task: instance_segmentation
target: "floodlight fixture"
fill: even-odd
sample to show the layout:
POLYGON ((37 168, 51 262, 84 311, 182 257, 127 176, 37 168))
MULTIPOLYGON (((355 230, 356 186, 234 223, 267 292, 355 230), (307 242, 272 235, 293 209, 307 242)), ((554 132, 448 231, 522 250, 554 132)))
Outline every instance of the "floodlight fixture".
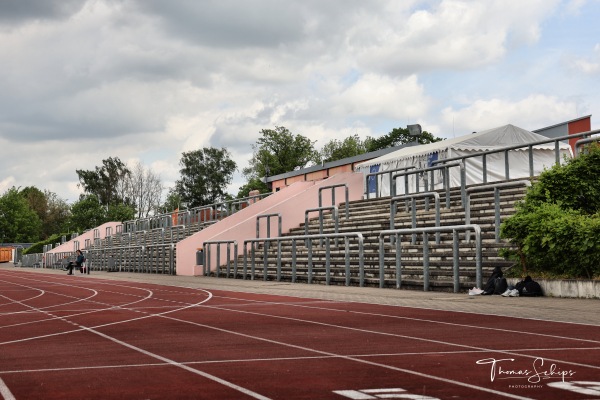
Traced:
POLYGON ((421 136, 422 132, 422 129, 420 124, 414 124, 412 125, 407 125, 407 128, 410 136, 417 137, 421 136))

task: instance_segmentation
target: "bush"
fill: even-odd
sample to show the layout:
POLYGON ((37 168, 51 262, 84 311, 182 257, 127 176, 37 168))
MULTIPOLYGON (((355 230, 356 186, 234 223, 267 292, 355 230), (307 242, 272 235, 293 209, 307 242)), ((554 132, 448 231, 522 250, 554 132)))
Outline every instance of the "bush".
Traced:
POLYGON ((503 223, 501 230, 501 236, 508 239, 518 247, 517 253, 525 270, 577 278, 589 278, 600 277, 600 231, 600 147, 592 146, 589 153, 568 161, 567 164, 544 171, 525 197, 524 201, 517 205, 517 212, 503 223))
POLYGON ((47 239, 43 241, 39 242, 36 243, 31 246, 23 251, 23 255, 29 254, 43 253, 43 246, 49 244, 53 244, 58 243, 60 242, 63 235, 56 234, 51 236, 47 239))

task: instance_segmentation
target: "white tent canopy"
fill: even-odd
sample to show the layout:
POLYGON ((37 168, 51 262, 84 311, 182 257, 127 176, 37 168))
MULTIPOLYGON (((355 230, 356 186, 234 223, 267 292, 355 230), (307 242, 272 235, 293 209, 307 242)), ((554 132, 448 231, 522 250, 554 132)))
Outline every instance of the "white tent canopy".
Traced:
MULTIPOLYGON (((509 124, 504 126, 472 134, 428 144, 403 148, 399 150, 357 165, 356 170, 365 174, 376 172, 383 172, 412 166, 418 169, 431 167, 433 161, 457 157, 464 157, 490 150, 498 149, 548 140, 546 137, 509 124)), ((520 149, 508 151, 510 178, 522 178, 530 176, 529 153, 527 146, 520 149)), ((554 142, 541 145, 534 146, 532 150, 533 156, 534 176, 542 172, 544 168, 549 168, 556 162, 554 142)), ((486 155, 487 183, 506 179, 505 172, 505 156, 503 152, 486 155)), ((483 157, 472 157, 465 160, 466 184, 470 185, 484 182, 483 157)), ((378 196, 385 196, 390 195, 390 181, 389 174, 378 175, 378 196)), ((450 187, 460 185, 460 168, 450 168, 450 187)), ((571 156, 571 150, 568 144, 560 143, 560 159, 571 156)), ((436 189, 442 188, 442 170, 438 170, 435 177, 436 189)), ((398 185, 397 194, 405 193, 404 180, 398 178, 396 184, 398 185)), ((409 188, 416 187, 417 175, 409 175, 409 188)), ((373 193, 375 185, 369 185, 368 190, 373 193)))

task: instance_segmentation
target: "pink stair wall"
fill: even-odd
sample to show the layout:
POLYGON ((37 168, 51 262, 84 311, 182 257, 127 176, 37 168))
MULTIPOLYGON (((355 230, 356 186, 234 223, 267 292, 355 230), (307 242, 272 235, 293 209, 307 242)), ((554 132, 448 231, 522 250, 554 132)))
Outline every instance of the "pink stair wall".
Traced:
POLYGON ((79 249, 84 250, 85 246, 86 239, 89 239, 92 244, 94 240, 94 231, 97 229, 100 235, 100 239, 104 239, 106 236, 107 228, 112 232, 113 236, 116 231, 116 227, 122 223, 118 222, 107 222, 96 228, 90 230, 58 246, 47 252, 47 254, 50 254, 75 251, 74 244, 75 240, 79 242, 79 249))
MULTIPOLYGON (((243 254, 243 246, 244 240, 256 238, 256 217, 260 215, 280 213, 282 217, 282 234, 303 223, 306 209, 318 208, 319 188, 339 184, 347 184, 350 201, 362 199, 364 174, 350 172, 337 174, 327 179, 314 182, 297 182, 246 208, 226 218, 179 242, 176 247, 177 275, 191 276, 203 274, 203 267, 196 265, 196 252, 198 248, 202 248, 204 242, 222 240, 237 240, 239 256, 243 254)), ((331 206, 331 190, 322 190, 323 207, 331 206)), ((345 188, 336 188, 335 199, 338 204, 345 201, 345 188)), ((271 237, 277 236, 276 218, 271 218, 271 237)), ((211 261, 211 268, 216 267, 216 246, 213 246, 211 261)), ((261 222, 261 237, 266 237, 266 220, 261 222)), ((309 218, 316 217, 318 213, 310 213, 309 218)), ((222 252, 221 261, 225 260, 224 252, 222 252)), ((340 209, 340 218, 345 215, 340 209)))

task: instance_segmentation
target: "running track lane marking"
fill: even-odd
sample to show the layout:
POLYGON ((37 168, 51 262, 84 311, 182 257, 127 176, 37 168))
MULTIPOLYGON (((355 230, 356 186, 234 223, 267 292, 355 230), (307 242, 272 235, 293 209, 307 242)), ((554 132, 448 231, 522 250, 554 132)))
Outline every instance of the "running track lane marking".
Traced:
MULTIPOLYGON (((358 359, 351 356, 344 356, 333 353, 324 352, 266 339, 225 330, 220 328, 207 326, 189 321, 179 319, 165 315, 179 310, 173 310, 171 311, 139 318, 137 319, 142 319, 153 316, 157 316, 181 322, 188 323, 212 329, 270 342, 285 346, 296 347, 305 350, 320 353, 332 357, 342 358, 368 364, 416 375, 436 380, 440 380, 449 383, 467 387, 478 390, 486 391, 508 397, 519 399, 527 399, 527 398, 496 391, 490 389, 479 387, 448 379, 420 373, 415 371, 406 370, 365 360, 358 359)), ((373 331, 311 321, 288 317, 275 316, 256 312, 244 311, 230 309, 220 306, 208 306, 204 305, 203 307, 233 312, 244 313, 303 322, 359 331, 370 333, 401 337, 462 347, 473 349, 490 351, 490 349, 481 348, 438 341, 373 331)), ((506 354, 510 353, 500 350, 494 350, 506 354)), ((330 311, 332 309, 323 308, 318 308, 330 311)), ((265 304, 271 304, 267 302, 258 302, 265 304)), ((183 309, 193 307, 191 306, 182 308, 183 309)), ((83 326, 82 329, 88 329, 83 326)), ((274 304, 282 304, 280 303, 271 303, 274 304)), ((198 305, 204 302, 199 302, 198 305)), ((588 365, 581 365, 589 367, 588 365)), ((118 322, 123 323, 124 321, 118 322)))
MULTIPOLYGON (((414 375, 455 385, 486 392, 510 398, 521 400, 533 400, 528 397, 524 397, 481 387, 445 378, 405 369, 370 361, 320 350, 313 349, 301 346, 282 342, 246 334, 225 329, 185 320, 165 315, 159 315, 159 317, 189 324, 230 334, 287 347, 298 349, 305 351, 356 362, 387 369, 405 373, 410 375, 414 375)), ((253 315, 258 313, 249 313, 253 315)), ((288 319, 295 320, 293 318, 288 319)))
MULTIPOLYGON (((115 338, 94 329, 73 322, 64 317, 56 316, 49 312, 31 306, 16 300, 17 303, 34 310, 64 321, 68 323, 79 327, 82 329, 128 348, 164 362, 170 365, 174 366, 216 382, 222 385, 238 391, 256 399, 263 400, 272 400, 264 396, 210 374, 190 367, 170 359, 148 351, 115 338)), ((200 289, 206 293, 208 293, 208 297, 200 302, 181 308, 180 310, 200 305, 208 301, 212 298, 212 293, 208 291, 200 289)), ((5 398, 5 400, 14 400, 14 397, 5 398)), ((172 310, 164 313, 170 313, 178 310, 172 310)), ((7 392, 11 396, 10 391, 7 392)))
MULTIPOLYGON (((253 336, 188 321, 164 315, 179 310, 172 310, 172 311, 156 314, 156 316, 220 331, 286 346, 298 348, 307 351, 334 357, 385 368, 416 375, 435 380, 439 380, 448 383, 497 394, 502 396, 519 399, 529 399, 527 398, 476 386, 444 378, 390 366, 365 360, 357 359, 351 356, 347 356, 306 348, 299 346, 276 341, 253 336)), ((281 317, 253 312, 234 310, 212 306, 203 306, 208 308, 226 310, 225 311, 253 314, 275 318, 280 318, 330 326, 345 329, 357 330, 371 333, 389 335, 385 333, 346 327, 287 317, 281 317)), ((106 336, 107 339, 112 340, 125 346, 130 348, 130 345, 117 339, 106 336)), ((103 336, 105 335, 90 328, 84 327, 81 328, 103 336)), ((169 363, 174 362, 178 366, 185 369, 190 368, 168 359, 164 358, 169 363)), ((132 346, 131 348, 144 353, 145 355, 145 350, 132 346)), ((148 353, 149 356, 158 358, 162 360, 164 359, 160 356, 148 353)), ((468 346, 446 343, 446 344, 464 347, 468 346)), ((192 369, 191 372, 197 373, 202 372, 192 369)), ((199 305, 209 300, 208 299, 195 305, 199 305)), ((182 309, 193 307, 193 304, 188 307, 183 307, 182 309)), ((469 347, 472 349, 480 349, 475 347, 469 347)), ((212 298, 212 293, 205 291, 209 293, 212 298)), ((393 336, 403 336, 401 335, 390 335, 393 336)), ((330 311, 332 309, 324 309, 330 311)))
POLYGON ((16 400, 15 398, 8 388, 0 376, 0 395, 2 395, 3 399, 6 400, 16 400))
MULTIPOLYGON (((536 359, 540 357, 526 355, 504 350, 500 350, 474 346, 466 345, 438 340, 405 335, 394 333, 383 332, 366 329, 315 321, 291 317, 266 314, 265 313, 234 309, 218 306, 214 306, 204 305, 203 307, 245 314, 257 315, 261 316, 294 321, 342 329, 372 334, 402 338, 431 343, 447 345, 471 350, 488 351, 497 352, 513 356, 518 356, 532 359, 536 359)), ((593 369, 600 369, 600 366, 597 366, 547 358, 551 361, 559 362, 571 365, 585 367, 593 369)), ((582 341, 599 343, 596 341, 581 339, 582 341)), ((579 340, 565 337, 564 339, 579 340)), ((508 331, 518 333, 520 331, 508 331)), ((324 307, 323 310, 330 310, 324 307)))
MULTIPOLYGON (((498 328, 464 324, 459 323, 420 318, 393 315, 360 311, 323 307, 325 306, 316 306, 302 303, 271 302, 260 300, 256 300, 232 297, 228 296, 218 296, 223 298, 253 302, 254 303, 268 305, 287 305, 291 307, 296 307, 331 311, 341 313, 351 313, 355 314, 406 320, 453 326, 472 329, 478 329, 496 331, 508 333, 513 333, 517 332, 522 334, 568 340, 588 342, 596 344, 600 343, 600 341, 588 339, 546 334, 537 332, 518 331, 502 328, 498 328)), ((598 327, 598 325, 574 323, 570 322, 550 321, 520 317, 500 316, 506 318, 524 319, 536 321, 549 322, 560 324, 564 323, 569 324, 574 324, 587 326, 598 327)), ((354 302, 339 301, 331 300, 320 300, 321 303, 346 304, 353 304, 354 302)), ((433 311, 446 313, 448 312, 453 313, 458 311, 437 310, 431 309, 433 311)), ((224 305, 212 307, 235 307, 238 305, 224 305)), ((400 308, 406 306, 396 306, 400 308)), ((361 305, 366 303, 357 303, 361 305)), ((405 307, 409 309, 414 307, 405 307)))

